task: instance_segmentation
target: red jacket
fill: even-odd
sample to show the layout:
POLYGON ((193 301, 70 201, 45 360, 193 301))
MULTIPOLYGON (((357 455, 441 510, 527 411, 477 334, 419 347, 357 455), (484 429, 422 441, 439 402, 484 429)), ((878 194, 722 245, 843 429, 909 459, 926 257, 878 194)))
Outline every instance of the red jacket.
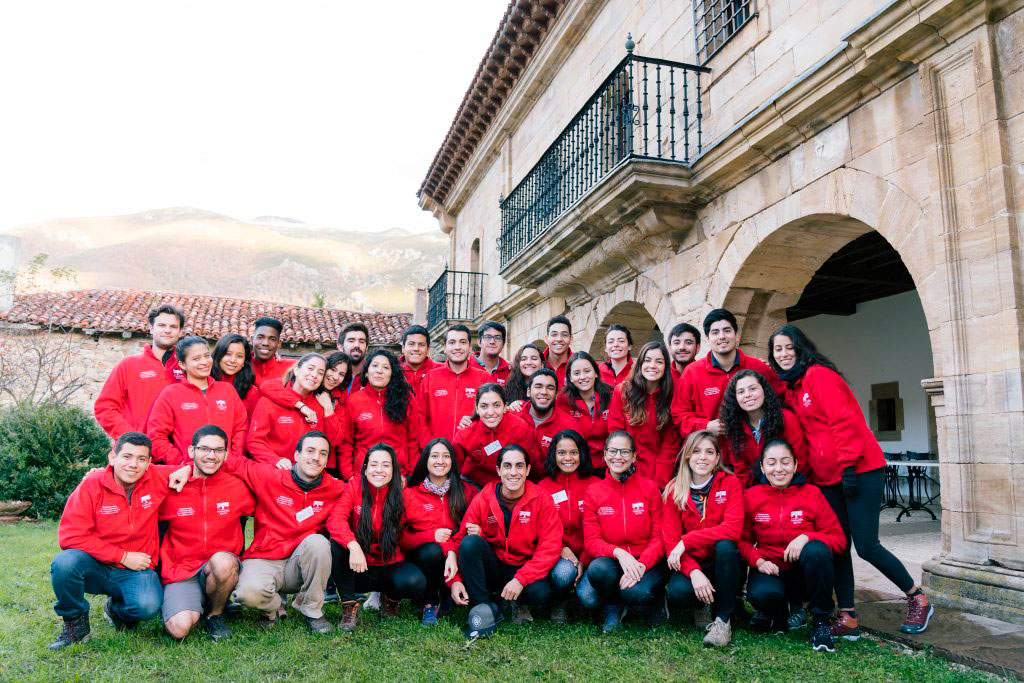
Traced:
POLYGON ((457 427, 462 417, 474 415, 475 409, 476 391, 479 386, 489 381, 489 375, 478 367, 474 362, 469 362, 466 369, 458 374, 454 373, 447 363, 427 373, 421 381, 417 401, 422 418, 422 431, 419 444, 421 448, 433 438, 443 437, 450 440, 454 439, 457 427))
POLYGON ((631 425, 625 413, 623 391, 626 385, 620 385, 613 392, 609 409, 608 426, 609 432, 624 430, 630 433, 636 442, 636 462, 637 472, 662 487, 672 478, 678 454, 681 447, 680 435, 671 419, 661 428, 657 429, 656 408, 657 393, 647 395, 645 406, 647 418, 641 425, 631 425))
MULTIPOLYGON (((358 527, 363 511, 363 491, 361 477, 348 481, 338 502, 327 519, 327 529, 332 539, 344 546, 356 539, 355 531, 358 527)), ((404 555, 400 544, 396 546, 394 556, 390 558, 383 557, 379 543, 372 542, 370 548, 362 548, 369 566, 384 566, 404 561, 404 555)), ((381 529, 383 509, 389 487, 381 487, 373 490, 371 494, 372 510, 371 508, 373 536, 378 537, 381 529)), ((404 526, 404 512, 399 524, 404 526)))
POLYGON ((404 355, 399 358, 401 368, 410 386, 418 393, 419 386, 422 379, 429 371, 444 365, 435 361, 428 356, 420 366, 419 368, 414 370, 405 360, 404 355))
POLYGON ((511 413, 522 421, 532 433, 535 445, 534 452, 531 462, 531 481, 538 482, 546 473, 546 461, 549 448, 554 436, 563 431, 576 429, 576 421, 556 406, 545 420, 537 425, 534 420, 529 402, 525 402, 518 413, 511 413))
POLYGON ((843 551, 846 546, 846 538, 834 512, 819 489, 812 484, 792 484, 784 489, 779 489, 770 485, 762 484, 746 489, 744 494, 745 516, 744 529, 739 548, 741 554, 751 567, 755 568, 759 559, 771 561, 782 569, 789 568, 789 564, 782 559, 786 548, 791 541, 801 534, 806 534, 811 541, 821 541, 835 554, 843 551))
POLYGON ((506 564, 519 567, 514 577, 525 586, 546 577, 559 559, 562 546, 563 530, 558 512, 549 496, 544 494, 534 483, 526 481, 525 491, 513 507, 511 522, 507 536, 504 523, 504 517, 497 498, 497 484, 487 484, 472 501, 464 517, 454 541, 456 547, 466 535, 466 522, 480 526, 480 536, 493 547, 497 559, 506 564))
POLYGON ((568 359, 572 357, 573 353, 571 348, 567 349, 566 360, 561 363, 557 368, 551 366, 549 362, 549 347, 542 352, 543 367, 544 367, 554 370, 557 376, 557 385, 559 389, 565 386, 566 376, 568 365, 568 359))
POLYGON ((756 358, 746 355, 737 349, 737 361, 728 372, 717 367, 713 362, 713 353, 709 352, 704 358, 690 363, 684 371, 681 380, 674 387, 672 410, 673 419, 678 425, 680 433, 684 439, 694 431, 705 429, 709 421, 717 419, 722 398, 729 382, 733 376, 742 370, 750 369, 759 373, 767 380, 778 395, 781 402, 785 400, 785 386, 768 364, 756 358))
MULTIPOLYGON (((422 484, 404 489, 403 494, 405 510, 404 527, 401 537, 401 544, 404 550, 412 550, 428 543, 436 543, 435 532, 439 529, 444 528, 452 530, 452 535, 446 543, 439 544, 445 554, 450 551, 458 551, 453 539, 461 523, 456 523, 451 516, 447 496, 438 496, 431 492, 422 484)), ((463 490, 467 505, 475 496, 478 490, 467 483, 462 483, 463 490)))
POLYGON ((402 476, 410 475, 417 461, 419 453, 418 444, 421 429, 419 413, 414 404, 414 397, 410 395, 405 420, 397 423, 390 420, 384 410, 387 390, 378 390, 368 385, 360 390, 351 394, 342 409, 345 413, 345 422, 347 426, 338 445, 338 463, 342 478, 347 479, 358 478, 368 449, 378 443, 385 443, 395 448, 402 476))
POLYGON ((183 378, 184 374, 177 362, 175 354, 171 352, 166 364, 155 356, 151 345, 146 345, 142 353, 124 358, 117 364, 105 382, 94 404, 94 414, 98 423, 113 441, 128 431, 144 432, 151 407, 164 387, 183 378))
POLYGON ((295 363, 295 359, 281 359, 276 356, 267 361, 260 361, 254 356, 252 360, 252 367, 255 377, 254 386, 260 386, 267 381, 282 378, 295 363))
MULTIPOLYGON (((719 439, 723 465, 730 468, 745 486, 752 485, 751 472, 760 459, 761 445, 755 439, 750 424, 744 421, 744 441, 739 451, 733 450, 731 441, 726 435, 719 439)), ((807 473, 807 448, 804 434, 796 417, 790 410, 783 408, 783 432, 779 436, 792 446, 797 459, 798 471, 807 473)))
POLYGON ((306 537, 323 529, 329 514, 342 494, 345 484, 324 472, 320 485, 309 491, 303 491, 293 480, 291 470, 278 469, 274 466, 251 461, 247 458, 230 455, 224 465, 224 470, 241 478, 254 493, 256 500, 254 536, 242 559, 256 559, 279 560, 289 558, 294 550, 306 537))
POLYGON ((563 545, 569 547, 583 564, 589 564, 589 559, 584 552, 583 531, 583 514, 585 493, 594 482, 599 480, 595 477, 582 478, 575 473, 569 474, 560 472, 553 478, 545 477, 539 482, 538 486, 542 492, 551 495, 552 501, 558 511, 563 527, 563 545))
POLYGON ((87 474, 68 498, 59 523, 58 544, 61 549, 76 549, 85 552, 99 562, 121 569, 127 568, 120 562, 126 552, 140 552, 148 554, 152 559, 149 569, 157 567, 159 541, 157 528, 159 507, 171 490, 168 486, 168 477, 180 467, 151 465, 135 485, 130 500, 123 486, 115 481, 112 466, 108 465, 105 469, 87 474))
POLYGON ((231 383, 217 381, 210 377, 205 393, 195 385, 187 381, 167 385, 153 404, 146 426, 146 433, 153 442, 153 461, 158 463, 179 464, 190 462, 187 451, 196 430, 207 425, 217 425, 228 435, 228 446, 231 451, 242 455, 249 422, 245 407, 231 383))
MULTIPOLYGON (((245 398, 241 399, 246 409, 247 416, 250 418, 254 413, 259 400, 261 397, 261 393, 258 387, 254 382, 247 392, 245 398)), ((219 381, 236 386, 236 394, 237 390, 236 382, 239 375, 229 375, 225 373, 219 381)))
MULTIPOLYGON (((595 415, 581 402, 572 401, 566 393, 560 393, 557 399, 556 406, 567 414, 575 423, 573 428, 587 441, 593 468, 601 472, 605 467, 603 453, 605 442, 609 433, 608 419, 609 415, 608 406, 595 415)), ((595 399, 596 404, 600 399, 595 399)))
POLYGON ((610 474, 589 487, 584 497, 583 536, 585 550, 593 558, 606 557, 613 558, 615 549, 620 548, 628 552, 648 569, 652 568, 664 555, 661 532, 663 507, 658 488, 654 483, 636 472, 623 483, 610 474))
POLYGON ((857 474, 885 467, 884 454, 866 422, 857 399, 841 376, 824 366, 814 365, 807 369, 803 377, 796 381, 789 395, 790 404, 804 432, 808 446, 810 480, 820 486, 834 485, 841 480, 842 472, 846 467, 855 466, 857 474))
POLYGON ((669 555, 681 539, 685 545, 681 561, 681 573, 688 576, 693 570, 700 569, 700 563, 713 558, 715 544, 723 539, 739 543, 743 531, 744 517, 743 486, 738 478, 721 471, 714 475, 711 489, 705 502, 704 515, 700 515, 688 492, 683 509, 679 508, 671 494, 665 504, 662 527, 662 534, 665 553, 669 555))
POLYGON ((629 377, 634 365, 634 360, 631 356, 627 356, 627 363, 619 373, 615 373, 611 365, 611 361, 606 361, 599 364, 600 376, 601 381, 610 386, 614 387, 626 381, 629 377))
POLYGON ((526 449, 530 464, 535 463, 538 458, 536 450, 536 439, 532 430, 516 414, 506 413, 495 430, 488 429, 481 420, 476 420, 469 426, 457 431, 454 442, 455 454, 461 476, 481 486, 498 481, 496 466, 498 453, 502 447, 512 444, 518 445, 526 449))
POLYGON ((160 573, 163 584, 182 581, 192 577, 216 552, 228 552, 239 555, 243 548, 245 540, 239 518, 253 515, 257 502, 245 482, 233 475, 220 470, 207 478, 191 478, 180 493, 172 491, 159 507, 159 519, 169 523, 160 547, 160 573))
POLYGON ((292 405, 300 400, 316 412, 319 420, 314 424, 309 424, 297 409, 279 405, 266 396, 262 397, 250 422, 245 449, 248 456, 259 462, 274 464, 282 458, 294 459, 294 454, 299 438, 310 431, 324 431, 332 447, 327 466, 330 470, 336 466, 335 446, 341 442, 346 425, 344 411, 336 411, 329 417, 325 418, 323 409, 313 394, 302 397, 290 388, 285 388, 293 397, 292 405))
POLYGON ((503 387, 507 385, 511 372, 511 365, 503 358, 499 357, 497 365, 493 371, 488 371, 480 360, 479 355, 472 356, 478 367, 488 375, 488 382, 493 382, 498 384, 503 387))

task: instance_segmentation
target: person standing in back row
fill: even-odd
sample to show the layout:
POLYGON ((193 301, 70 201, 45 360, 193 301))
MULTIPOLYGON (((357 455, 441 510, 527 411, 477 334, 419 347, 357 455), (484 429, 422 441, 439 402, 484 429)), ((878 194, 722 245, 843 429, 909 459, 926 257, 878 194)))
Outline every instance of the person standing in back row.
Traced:
POLYGON ((571 347, 572 339, 572 328, 570 320, 564 314, 552 318, 548 321, 545 341, 547 348, 543 354, 544 366, 555 371, 558 382, 558 387, 564 386, 569 358, 573 352, 571 347))
POLYGON ((605 348, 606 360, 600 365, 601 380, 613 388, 628 380, 633 368, 633 359, 631 355, 633 347, 633 340, 630 330, 625 326, 618 324, 613 324, 608 327, 605 338, 605 348))
POLYGON ((252 370, 254 375, 254 384, 257 388, 267 381, 281 378, 295 362, 291 360, 280 359, 277 355, 281 345, 281 336, 284 328, 280 320, 270 317, 261 317, 255 321, 251 343, 253 354, 252 370))
POLYGON ((446 363, 440 367, 428 372, 421 382, 417 400, 422 420, 422 430, 419 444, 421 448, 434 438, 444 438, 454 441, 456 431, 463 417, 471 417, 474 413, 477 388, 488 381, 488 374, 470 361, 471 352, 470 331, 465 325, 458 324, 449 328, 445 335, 445 345, 446 363))
POLYGON ((480 353, 474 357, 475 363, 489 375, 488 381, 494 382, 505 388, 510 376, 512 366, 500 356, 505 344, 506 330, 502 324, 492 320, 486 320, 478 329, 478 337, 480 348, 480 353))
POLYGON ((402 337, 402 354, 399 359, 403 371, 409 384, 414 391, 418 390, 420 382, 427 372, 443 365, 434 361, 429 354, 430 349, 429 332, 425 327, 418 325, 412 325, 404 331, 402 337))
POLYGON ((672 328, 668 336, 668 347, 672 357, 671 370, 673 381, 677 387, 681 381, 685 368, 695 360, 700 348, 701 336, 699 330, 688 323, 679 323, 672 328))
POLYGON ((351 362, 351 380, 349 384, 340 388, 349 396, 361 388, 360 381, 369 344, 369 329, 363 322, 351 322, 342 327, 339 333, 337 348, 348 356, 351 362))

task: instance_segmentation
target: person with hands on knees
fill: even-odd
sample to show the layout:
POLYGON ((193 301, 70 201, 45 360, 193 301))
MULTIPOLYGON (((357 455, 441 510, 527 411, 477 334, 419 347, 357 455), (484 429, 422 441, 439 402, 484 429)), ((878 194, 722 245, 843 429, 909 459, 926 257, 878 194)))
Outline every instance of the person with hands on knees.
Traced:
POLYGON ((462 578, 458 576, 457 548, 452 538, 460 525, 469 503, 478 491, 462 480, 453 445, 445 439, 439 438, 432 441, 424 448, 403 491, 405 510, 404 526, 400 541, 407 558, 421 570, 426 578, 425 602, 420 624, 431 627, 436 624, 446 583, 450 585, 451 600, 460 605, 469 604, 462 578))
POLYGON ((520 347, 513 358, 509 379, 505 387, 506 396, 510 409, 516 412, 520 411, 523 404, 528 400, 528 393, 529 381, 533 374, 542 367, 545 367, 541 351, 535 344, 529 343, 520 347))
POLYGON ((753 607, 769 616, 771 632, 782 632, 788 629, 789 605, 800 601, 804 590, 809 591, 809 607, 812 617, 811 641, 814 651, 834 652, 834 640, 829 623, 833 608, 833 554, 841 552, 846 546, 846 539, 835 515, 819 489, 797 472, 797 463, 792 447, 781 439, 765 443, 759 464, 764 483, 746 489, 744 493, 745 519, 743 535, 739 544, 740 553, 752 569, 747 590, 747 597, 753 607))
POLYGON ((875 567, 906 595, 905 617, 900 629, 904 633, 917 634, 926 631, 935 608, 900 560, 879 542, 879 518, 885 478, 885 458, 851 389, 833 363, 821 353, 799 328, 785 324, 769 338, 770 362, 787 386, 790 404, 805 434, 809 451, 808 478, 819 487, 838 518, 847 538, 846 548, 835 556, 835 581, 839 612, 833 624, 833 635, 854 641, 861 635, 854 602, 854 577, 850 541, 860 557, 875 567))
POLYGON ((648 615, 650 625, 658 625, 666 619, 662 590, 669 572, 663 560, 662 524, 663 505, 658 487, 636 470, 636 444, 629 432, 617 431, 609 435, 603 451, 608 475, 590 486, 584 497, 583 530, 584 552, 593 558, 583 578, 577 586, 577 594, 583 606, 592 610, 603 608, 602 630, 606 635, 620 628, 624 605, 648 615))
POLYGON ((496 383, 485 383, 478 389, 475 401, 475 414, 468 424, 457 431, 454 442, 455 453, 459 469, 463 476, 481 488, 498 481, 497 456, 503 447, 510 444, 518 444, 526 450, 532 463, 538 458, 535 435, 525 421, 507 411, 504 389, 496 383))
POLYGON ((56 599, 54 610, 63 620, 63 629, 48 649, 59 650, 90 639, 89 606, 85 593, 109 595, 103 610, 105 619, 118 630, 134 629, 139 622, 155 616, 160 610, 163 594, 156 568, 159 542, 157 528, 159 507, 174 486, 178 491, 184 485, 190 466, 183 467, 151 465, 152 442, 141 432, 127 431, 119 436, 108 456, 108 466, 88 473, 68 498, 59 522, 58 543, 61 550, 51 562, 51 583, 56 599))
POLYGON ((567 609, 568 595, 576 587, 586 568, 588 560, 583 545, 582 520, 585 491, 597 479, 593 477, 587 442, 580 434, 572 430, 566 430, 555 435, 549 447, 547 455, 546 476, 537 484, 541 490, 550 495, 558 511, 563 527, 563 544, 560 557, 549 577, 552 591, 551 621, 557 624, 565 624, 568 619, 567 609))
POLYGON ((737 478, 724 470, 716 437, 710 431, 702 430, 691 434, 684 445, 675 477, 670 481, 663 494, 664 502, 662 532, 668 567, 672 570, 666 589, 669 605, 686 608, 702 604, 712 607, 713 622, 706 624, 705 646, 723 647, 731 643, 731 620, 742 583, 741 562, 737 546, 742 533, 744 518, 743 487, 737 478))
POLYGON ((345 633, 357 629, 359 605, 356 594, 375 591, 381 592, 382 612, 385 616, 397 616, 400 600, 406 598, 416 600, 423 596, 427 581, 418 566, 405 560, 400 543, 404 522, 402 483, 396 451, 387 444, 379 443, 370 447, 362 464, 360 476, 349 481, 340 500, 327 520, 327 529, 331 536, 332 573, 342 601, 342 618, 337 628, 345 633))
POLYGON ((562 523, 552 499, 528 479, 530 468, 528 455, 521 446, 510 444, 499 450, 496 466, 500 482, 486 485, 470 504, 454 541, 458 548, 458 566, 463 578, 471 607, 466 634, 470 637, 487 635, 499 618, 499 610, 492 597, 497 594, 510 607, 515 606, 514 624, 533 620, 526 605, 538 606, 547 603, 551 593, 548 575, 558 560, 563 543, 562 523), (478 626, 482 622, 490 625, 483 633, 478 626))

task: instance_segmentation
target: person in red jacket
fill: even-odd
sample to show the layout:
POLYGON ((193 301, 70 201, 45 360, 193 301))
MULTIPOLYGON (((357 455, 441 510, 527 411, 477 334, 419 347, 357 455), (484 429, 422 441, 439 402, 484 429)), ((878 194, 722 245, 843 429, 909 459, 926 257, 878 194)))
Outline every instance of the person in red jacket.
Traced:
POLYGON ((809 454, 809 479, 820 487, 842 526, 847 538, 847 548, 835 557, 836 596, 839 604, 838 618, 832 628, 835 635, 854 641, 860 634, 854 603, 854 576, 850 548, 850 539, 859 557, 873 565, 906 595, 906 611, 901 630, 906 633, 923 633, 935 611, 920 585, 916 584, 900 560, 879 542, 879 516, 884 484, 885 458, 866 421, 854 394, 832 362, 820 352, 799 328, 785 324, 770 337, 771 363, 788 387, 790 404, 806 436, 809 454))
POLYGON ((567 361, 573 353, 571 346, 572 340, 572 328, 570 320, 565 315, 558 315, 548 320, 545 340, 546 348, 543 354, 544 366, 554 371, 558 380, 558 386, 563 386, 567 369, 567 361))
POLYGON ((672 362, 670 368, 674 384, 678 387, 686 367, 694 361, 700 348, 701 337, 700 330, 686 322, 675 325, 670 331, 668 337, 668 347, 672 357, 672 362))
POLYGON ((404 331, 402 337, 402 354, 399 358, 402 368, 408 382, 414 391, 418 390, 420 382, 426 373, 442 365, 430 358, 429 353, 430 344, 429 339, 429 332, 425 327, 418 325, 412 325, 404 331))
POLYGON ((342 617, 338 629, 349 633, 357 628, 359 604, 355 594, 373 591, 381 592, 382 612, 387 616, 397 616, 400 599, 420 599, 426 587, 426 578, 416 564, 405 560, 400 541, 404 522, 403 488, 397 454, 390 445, 379 443, 369 449, 358 476, 349 481, 340 500, 327 520, 327 529, 331 536, 332 574, 342 601, 342 617))
POLYGON ((768 381, 755 370, 742 370, 733 376, 726 389, 720 409, 720 420, 726 432, 720 442, 723 465, 731 470, 746 487, 754 484, 756 466, 760 458, 760 445, 776 438, 781 438, 792 445, 796 454, 799 471, 804 472, 807 465, 807 449, 803 431, 795 415, 784 407, 768 381))
POLYGON ((237 601, 261 612, 260 624, 263 629, 273 628, 283 612, 282 594, 295 593, 292 606, 302 614, 310 631, 320 634, 330 633, 334 628, 324 617, 323 607, 326 587, 331 571, 331 552, 329 540, 322 534, 327 518, 343 492, 345 484, 324 472, 331 448, 326 434, 317 430, 301 435, 295 447, 294 463, 287 470, 230 454, 223 468, 244 480, 256 497, 255 529, 252 541, 242 556, 242 566, 235 592, 237 601))
POLYGON ((512 367, 500 355, 505 346, 506 331, 505 327, 496 321, 488 320, 481 324, 477 332, 481 352, 473 357, 477 365, 489 375, 489 381, 505 387, 510 377, 512 367))
POLYGON ((105 382, 94 404, 94 414, 98 423, 111 439, 115 441, 124 433, 132 431, 143 432, 153 403, 164 387, 183 378, 184 374, 177 362, 175 347, 185 323, 185 314, 178 308, 169 304, 163 304, 148 312, 147 317, 150 327, 152 341, 140 354, 123 358, 115 367, 105 382))
POLYGON ((260 392, 255 383, 255 375, 252 368, 252 352, 250 342, 240 334, 226 334, 219 339, 212 352, 213 362, 210 376, 219 382, 226 382, 231 384, 246 407, 247 415, 251 418, 260 397, 260 392))
POLYGON ((186 376, 184 381, 166 386, 154 403, 147 421, 146 432, 153 443, 153 461, 159 463, 180 464, 189 462, 188 451, 194 432, 201 427, 210 424, 219 425, 229 436, 229 448, 238 455, 243 453, 248 421, 245 407, 232 385, 226 382, 218 382, 211 377, 213 362, 208 343, 200 337, 188 336, 179 341, 175 353, 186 376))
POLYGON ((500 449, 497 460, 499 483, 486 485, 470 504, 454 541, 458 548, 458 568, 461 572, 471 606, 469 628, 473 628, 476 608, 489 610, 494 618, 499 610, 492 600, 494 594, 516 607, 514 623, 533 620, 526 606, 546 604, 551 594, 551 587, 547 577, 559 558, 563 536, 561 520, 551 498, 528 480, 530 468, 528 454, 521 446, 510 444, 500 449))
POLYGON ((370 446, 380 443, 388 444, 397 452, 401 477, 410 473, 418 451, 417 443, 421 432, 419 413, 414 407, 414 395, 396 357, 388 350, 376 349, 367 358, 363 371, 364 388, 350 395, 344 407, 346 428, 338 448, 338 460, 342 478, 347 481, 357 477, 370 446))
POLYGON ((473 415, 477 388, 488 381, 488 374, 470 361, 471 350, 469 329, 465 325, 457 324, 448 329, 445 336, 445 352, 447 359, 445 364, 427 373, 421 381, 417 401, 422 419, 421 447, 434 438, 442 437, 453 441, 462 418, 473 415))
POLYGON ((700 361, 694 362, 687 366, 678 385, 675 389, 672 407, 672 415, 683 438, 693 431, 707 429, 720 438, 724 435, 724 427, 719 419, 719 407, 726 387, 733 375, 742 370, 749 369, 755 370, 768 380, 780 398, 784 397, 785 387, 778 379, 774 370, 761 360, 743 354, 738 348, 740 339, 736 320, 732 313, 724 309, 714 309, 705 317, 703 327, 710 346, 710 352, 700 361))
POLYGON ((178 640, 185 638, 203 618, 206 630, 215 641, 230 637, 231 633, 224 614, 224 608, 237 583, 244 537, 240 519, 254 514, 255 499, 243 480, 220 470, 228 454, 228 437, 220 427, 207 425, 196 431, 188 451, 192 463, 190 476, 182 491, 169 495, 160 506, 158 517, 168 525, 160 547, 160 574, 165 593, 161 610, 164 628, 170 636, 178 640))
POLYGON ((55 612, 64 620, 62 631, 49 648, 57 650, 90 639, 89 608, 85 593, 109 595, 103 614, 118 630, 133 629, 138 622, 151 618, 159 612, 162 600, 162 586, 155 570, 159 542, 157 528, 159 506, 170 491, 169 477, 176 472, 184 476, 189 469, 151 465, 151 441, 143 433, 128 431, 118 437, 109 456, 107 468, 88 473, 68 498, 59 522, 58 543, 61 550, 51 563, 51 582, 56 597, 55 612))
POLYGON ((567 607, 568 595, 577 584, 585 571, 589 559, 584 551, 582 523, 584 496, 589 486, 597 480, 592 474, 587 442, 577 431, 566 430, 556 434, 547 451, 546 476, 537 484, 541 491, 550 495, 562 521, 563 531, 563 544, 559 559, 549 576, 552 592, 551 622, 562 625, 568 621, 567 607))
POLYGON ((573 354, 568 363, 568 371, 565 384, 555 404, 575 421, 574 429, 586 440, 590 454, 592 470, 596 476, 603 477, 604 471, 603 447, 609 431, 608 424, 609 407, 613 388, 601 380, 598 364, 590 354, 581 351, 573 354))
POLYGON ((420 568, 426 578, 425 603, 420 623, 425 626, 436 626, 444 585, 450 581, 450 593, 454 602, 463 606, 469 602, 464 584, 454 571, 457 566, 457 548, 452 538, 460 526, 469 503, 478 490, 461 479, 454 447, 447 439, 439 438, 427 444, 415 466, 403 492, 405 511, 405 525, 399 542, 410 561, 420 568))
MULTIPOLYGON (((341 388, 351 383, 351 360, 344 352, 334 351, 325 356, 326 365, 321 386, 315 395, 318 403, 325 409, 329 402, 335 413, 340 412, 347 400, 348 394, 341 388)), ((315 429, 320 428, 318 411, 311 408, 302 400, 296 400, 294 391, 280 379, 267 381, 260 387, 259 396, 268 398, 282 408, 294 408, 302 414, 307 423, 315 429)))
POLYGON ((510 407, 519 410, 524 402, 528 400, 528 392, 529 380, 536 371, 545 366, 541 351, 535 344, 529 343, 520 347, 513 358, 509 379, 505 387, 506 398, 510 407))
POLYGON ((672 476, 681 444, 679 433, 672 421, 671 412, 673 386, 668 368, 669 358, 667 348, 659 342, 648 342, 640 351, 630 380, 614 389, 609 407, 608 431, 628 431, 635 440, 637 450, 635 455, 637 471, 643 476, 651 480, 659 487, 663 487, 672 476))
POLYGON ((835 515, 819 489, 807 483, 803 475, 799 474, 793 449, 785 441, 774 440, 766 443, 759 461, 764 483, 746 489, 744 494, 745 524, 739 547, 740 553, 752 569, 746 596, 754 608, 771 618, 770 630, 777 632, 788 629, 789 605, 792 599, 798 600, 802 589, 809 593, 809 605, 812 616, 811 640, 814 651, 834 652, 834 641, 829 624, 833 606, 833 554, 842 552, 846 545, 846 539, 835 515))
POLYGON ((601 379, 604 383, 614 387, 628 380, 633 368, 633 360, 631 356, 633 345, 632 335, 629 329, 623 325, 613 324, 608 327, 605 337, 605 348, 606 360, 600 366, 601 379))
POLYGON ((347 396, 361 388, 356 379, 362 376, 362 372, 365 365, 366 356, 369 346, 369 328, 361 321, 352 321, 343 326, 338 334, 337 347, 338 351, 344 352, 351 359, 352 375, 351 380, 348 384, 342 385, 341 389, 347 396))
POLYGON ((525 422, 517 416, 508 412, 503 388, 495 383, 485 383, 478 388, 475 404, 475 415, 468 425, 458 430, 454 442, 457 464, 464 477, 481 488, 498 481, 497 456, 504 446, 512 444, 519 445, 528 453, 531 463, 539 458, 535 434, 525 422))
POLYGON ((652 481, 640 474, 635 465, 637 445, 629 432, 615 431, 609 435, 604 451, 607 475, 590 486, 584 495, 583 530, 584 550, 592 559, 584 576, 576 588, 582 606, 595 611, 603 607, 602 630, 605 635, 620 628, 623 604, 647 614, 652 625, 662 623, 666 617, 662 600, 662 590, 668 577, 668 570, 665 564, 661 530, 663 507, 659 489, 652 481))
POLYGON ((706 646, 723 647, 731 642, 731 619, 742 583, 741 566, 737 545, 742 534, 744 519, 743 486, 737 478, 724 470, 717 440, 711 432, 701 430, 690 435, 683 449, 675 477, 670 481, 663 494, 664 504, 662 534, 668 567, 673 571, 666 588, 669 605, 686 608, 702 604, 712 607, 713 621, 707 625, 707 633, 703 641, 706 646))
POLYGON ((269 381, 280 379, 295 363, 291 360, 278 358, 278 352, 280 348, 283 325, 279 320, 271 317, 261 317, 255 321, 252 336, 251 346, 253 350, 253 356, 252 367, 254 375, 254 383, 258 387, 269 381))
POLYGON ((514 414, 524 422, 533 435, 534 446, 527 451, 532 451, 531 472, 532 481, 539 481, 545 474, 546 455, 555 434, 575 427, 575 420, 555 405, 558 392, 558 381, 554 371, 543 367, 530 378, 529 393, 529 401, 520 412, 514 414))

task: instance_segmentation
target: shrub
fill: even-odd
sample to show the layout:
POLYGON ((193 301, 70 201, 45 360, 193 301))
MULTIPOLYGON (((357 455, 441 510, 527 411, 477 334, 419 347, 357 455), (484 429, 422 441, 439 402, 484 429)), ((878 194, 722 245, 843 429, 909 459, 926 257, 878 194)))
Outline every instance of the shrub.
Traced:
POLYGON ((38 518, 58 518, 67 498, 89 468, 105 466, 111 443, 90 414, 77 406, 48 403, 34 405, 19 403, 0 409, 0 500, 29 500, 33 503, 26 514, 38 518))

